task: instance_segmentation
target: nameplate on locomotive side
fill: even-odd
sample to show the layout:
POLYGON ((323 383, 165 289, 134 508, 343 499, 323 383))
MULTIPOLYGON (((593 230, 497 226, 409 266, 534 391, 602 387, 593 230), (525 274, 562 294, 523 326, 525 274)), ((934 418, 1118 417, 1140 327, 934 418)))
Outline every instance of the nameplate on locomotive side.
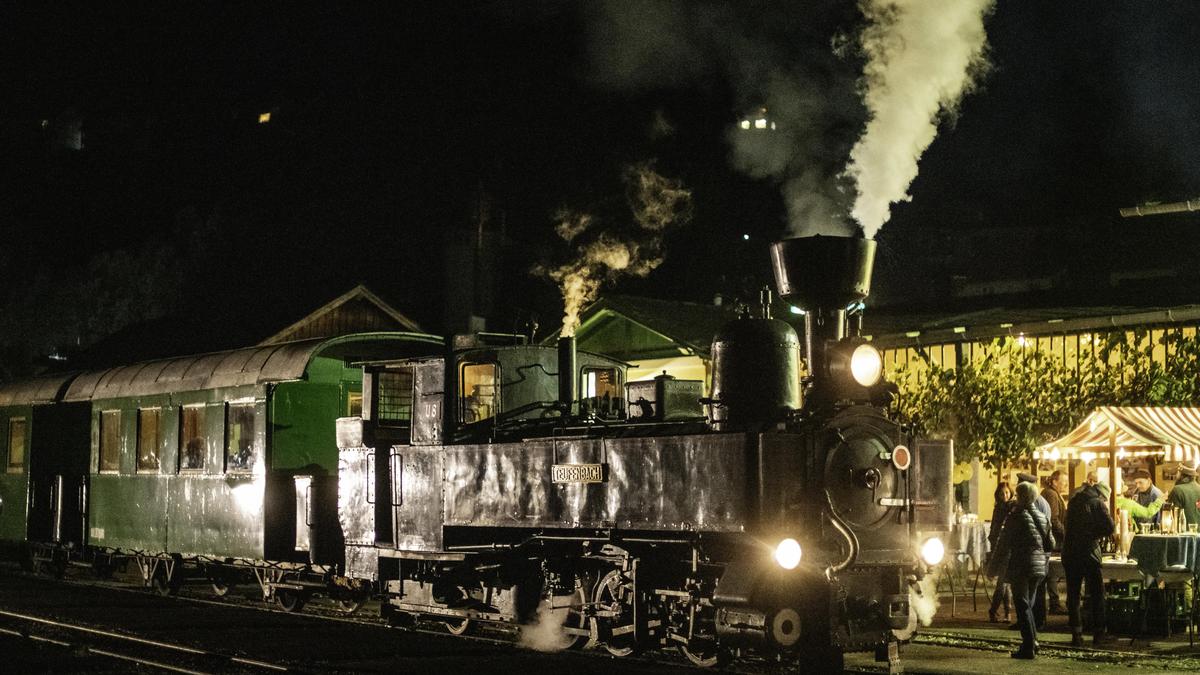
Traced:
POLYGON ((602 483, 606 481, 606 464, 556 464, 552 466, 552 482, 557 484, 566 483, 602 483))

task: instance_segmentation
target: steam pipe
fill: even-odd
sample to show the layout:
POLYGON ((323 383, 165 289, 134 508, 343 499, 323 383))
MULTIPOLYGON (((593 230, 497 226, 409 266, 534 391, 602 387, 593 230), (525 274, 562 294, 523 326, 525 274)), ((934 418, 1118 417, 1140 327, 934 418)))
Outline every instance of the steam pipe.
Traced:
POLYGON ((1183 212, 1190 212, 1200 210, 1200 198, 1183 201, 1164 204, 1156 204, 1130 207, 1118 209, 1121 217, 1135 217, 1183 212))
POLYGON ((824 493, 826 501, 826 506, 825 510, 829 520, 834 527, 846 540, 848 544, 847 556, 841 561, 826 568, 825 573, 827 579, 851 566, 855 563, 860 550, 860 544, 856 535, 853 531, 836 513, 828 489, 824 493))

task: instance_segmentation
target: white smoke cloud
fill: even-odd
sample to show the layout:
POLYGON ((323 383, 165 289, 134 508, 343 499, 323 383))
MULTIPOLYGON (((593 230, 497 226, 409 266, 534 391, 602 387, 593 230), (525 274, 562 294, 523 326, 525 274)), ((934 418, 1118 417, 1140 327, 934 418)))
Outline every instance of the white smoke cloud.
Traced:
POLYGON ((910 585, 909 592, 909 605, 914 608, 920 625, 929 626, 939 607, 939 601, 936 588, 936 577, 932 574, 926 574, 917 585, 910 585))
MULTIPOLYGON (((645 277, 663 262, 661 247, 663 233, 671 226, 690 220, 692 204, 691 192, 679 182, 665 177, 655 171, 649 163, 629 166, 624 175, 627 188, 627 202, 637 229, 624 238, 611 231, 603 231, 594 237, 576 244, 575 254, 570 262, 553 268, 538 265, 533 272, 545 276, 558 284, 564 303, 564 317, 560 334, 565 337, 573 335, 579 324, 579 315, 586 306, 597 297, 602 285, 624 276, 645 277)), ((576 243, 585 232, 591 231, 595 221, 594 216, 563 209, 557 216, 556 233, 567 242, 576 243)))
POLYGON ((556 652, 564 650, 574 642, 575 636, 565 633, 562 629, 569 613, 569 607, 552 608, 550 603, 544 600, 539 605, 532 623, 521 626, 518 641, 521 646, 525 648, 543 652, 556 652))
POLYGON ((858 194, 850 215, 863 226, 864 234, 871 239, 890 216, 891 204, 909 200, 908 189, 918 172, 917 162, 936 136, 939 117, 954 114, 962 96, 974 87, 974 77, 986 67, 984 20, 995 0, 954 0, 946 3, 927 0, 861 0, 860 7, 869 22, 860 39, 867 60, 863 78, 863 97, 870 117, 863 135, 851 151, 847 174, 855 180, 858 194))

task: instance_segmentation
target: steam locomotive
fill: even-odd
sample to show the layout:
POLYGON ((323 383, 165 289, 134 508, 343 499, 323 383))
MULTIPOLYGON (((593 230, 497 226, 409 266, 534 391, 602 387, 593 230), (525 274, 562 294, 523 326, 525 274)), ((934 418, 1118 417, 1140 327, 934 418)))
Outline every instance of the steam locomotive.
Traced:
POLYGON ((362 415, 338 419, 338 516, 345 544, 343 573, 346 587, 379 589, 388 621, 403 625, 419 618, 439 620, 456 635, 488 622, 552 627, 549 640, 562 649, 596 643, 619 657, 647 647, 675 646, 694 664, 711 667, 748 651, 795 658, 840 671, 843 652, 871 650, 898 666, 898 644, 914 634, 919 580, 941 559, 951 519, 951 448, 947 442, 914 439, 885 413, 894 388, 883 379, 880 353, 858 335, 846 311, 868 295, 875 243, 863 238, 822 236, 781 240, 771 247, 775 277, 781 297, 805 310, 808 374, 800 379, 800 341, 794 329, 763 311, 731 321, 714 339, 712 397, 701 400, 702 383, 661 376, 650 382, 625 383, 625 363, 576 349, 573 338, 560 339, 557 346, 530 345, 515 336, 489 335, 456 338, 445 355, 364 361, 362 415))

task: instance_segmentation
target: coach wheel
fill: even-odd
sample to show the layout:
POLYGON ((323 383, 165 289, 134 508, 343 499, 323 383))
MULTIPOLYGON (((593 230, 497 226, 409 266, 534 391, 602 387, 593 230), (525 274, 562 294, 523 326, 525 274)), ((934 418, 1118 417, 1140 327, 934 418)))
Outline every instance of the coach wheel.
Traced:
POLYGON ((227 582, 219 581, 213 581, 211 584, 212 591, 217 597, 224 598, 229 594, 233 586, 233 585, 227 582))
POLYGON ((96 579, 105 580, 112 578, 114 567, 110 562, 105 562, 98 560, 94 560, 91 567, 93 575, 96 579))
POLYGON ((276 602, 281 609, 286 612, 292 613, 301 611, 307 603, 307 599, 306 594, 301 591, 291 589, 277 588, 275 591, 275 598, 276 602))
POLYGON ((57 579, 61 579, 65 574, 65 562, 57 559, 37 561, 37 569, 38 573, 57 579))
POLYGON ((636 627, 634 623, 634 591, 632 581, 619 570, 611 570, 600 579, 593 593, 593 603, 596 608, 614 615, 599 620, 605 622, 604 646, 610 654, 620 657, 629 656, 637 650, 636 627))
POLYGON ((177 594, 180 585, 177 574, 169 574, 165 564, 160 564, 152 579, 152 587, 155 592, 161 596, 173 596, 177 594))

